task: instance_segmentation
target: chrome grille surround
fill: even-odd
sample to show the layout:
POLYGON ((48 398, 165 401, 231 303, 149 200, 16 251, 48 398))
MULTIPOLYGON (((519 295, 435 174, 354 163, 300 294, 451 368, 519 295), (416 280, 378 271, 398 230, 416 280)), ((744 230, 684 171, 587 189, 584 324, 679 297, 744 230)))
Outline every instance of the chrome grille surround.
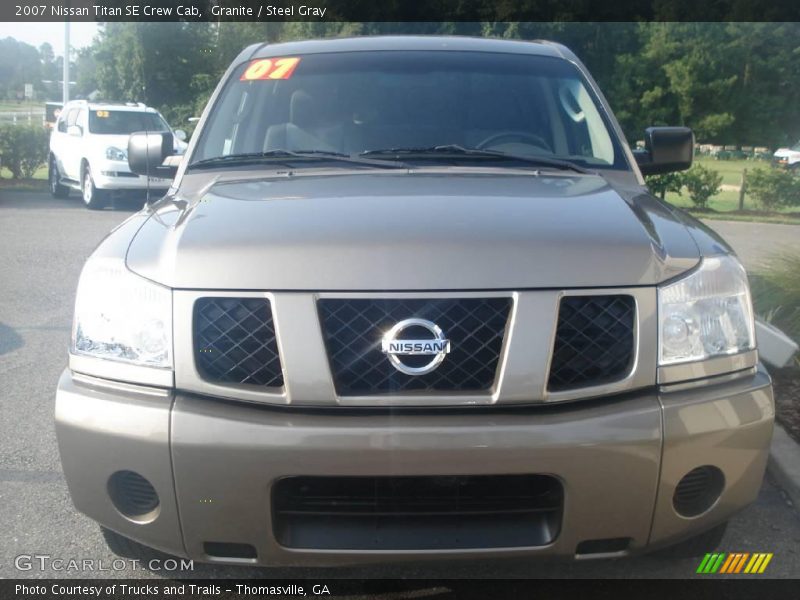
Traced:
POLYGON ((255 298, 225 298, 205 297, 197 300, 194 307, 193 335, 194 339, 195 363, 205 379, 222 384, 236 384, 260 386, 267 388, 279 388, 283 386, 283 377, 277 345, 270 300, 255 298))
POLYGON ((639 388, 654 386, 657 369, 657 307, 655 287, 566 290, 402 292, 287 292, 192 290, 174 290, 175 387, 187 392, 257 403, 299 406, 449 407, 536 404, 563 402, 619 393, 639 388), (489 390, 460 392, 436 391, 416 391, 393 394, 341 395, 335 386, 318 311, 318 301, 327 298, 376 299, 404 299, 505 298, 511 301, 507 329, 494 386, 489 390), (284 387, 253 389, 258 386, 224 385, 204 380, 196 367, 192 342, 192 315, 196 299, 205 297, 248 297, 268 299, 272 305, 274 322, 284 378, 284 387), (619 380, 577 389, 554 391, 547 389, 560 302, 564 296, 607 295, 632 295, 635 306, 633 357, 629 372, 619 380))
POLYGON ((629 372, 633 356, 635 305, 632 296, 607 294, 594 296, 566 296, 561 299, 547 389, 554 391, 578 389, 621 379, 629 372))
POLYGON ((422 298, 398 299, 373 299, 324 298, 318 301, 320 320, 337 392, 342 395, 354 395, 374 393, 435 392, 486 392, 494 387, 511 307, 511 298, 485 298, 428 299, 422 298), (397 370, 381 350, 381 340, 385 332, 402 320, 421 317, 442 328, 452 345, 452 351, 433 372, 422 375, 408 375, 397 370))

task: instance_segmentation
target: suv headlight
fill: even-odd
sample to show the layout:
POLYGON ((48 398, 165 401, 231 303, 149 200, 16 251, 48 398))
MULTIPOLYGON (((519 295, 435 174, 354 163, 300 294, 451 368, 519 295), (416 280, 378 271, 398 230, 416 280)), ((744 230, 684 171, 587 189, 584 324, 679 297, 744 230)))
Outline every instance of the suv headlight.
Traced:
POLYGON ((748 282, 745 270, 735 257, 729 255, 704 258, 699 268, 686 277, 658 289, 659 317, 659 365, 667 365, 702 360, 722 355, 731 355, 755 348, 754 318, 748 282))
POLYGON ((113 146, 107 148, 105 154, 107 159, 117 161, 127 161, 127 151, 113 146))
POLYGON ((77 292, 71 348, 72 353, 151 367, 172 368, 172 299, 171 290, 149 281, 129 271, 121 259, 95 258, 89 260, 82 271, 77 292))

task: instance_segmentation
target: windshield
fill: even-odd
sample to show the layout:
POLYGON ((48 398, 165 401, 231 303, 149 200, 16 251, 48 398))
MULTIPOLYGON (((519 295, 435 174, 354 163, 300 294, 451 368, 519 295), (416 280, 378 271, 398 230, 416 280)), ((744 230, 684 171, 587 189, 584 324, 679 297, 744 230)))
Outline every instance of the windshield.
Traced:
MULTIPOLYGON (((454 160, 451 153, 430 150, 442 146, 489 150, 513 155, 557 159, 592 168, 628 168, 595 98, 575 66, 565 60, 540 56, 475 52, 435 51, 381 51, 302 55, 250 61, 236 68, 216 103, 192 157, 192 163, 219 157, 280 151, 340 153, 349 156, 370 152, 370 158, 381 159, 380 151, 417 150, 429 160, 454 160)), ((477 160, 481 155, 461 152, 458 160, 477 160)), ((407 152, 402 160, 411 160, 407 152)))
POLYGON ((140 131, 149 131, 162 132, 170 130, 158 113, 106 110, 89 110, 89 131, 94 134, 125 135, 140 131))

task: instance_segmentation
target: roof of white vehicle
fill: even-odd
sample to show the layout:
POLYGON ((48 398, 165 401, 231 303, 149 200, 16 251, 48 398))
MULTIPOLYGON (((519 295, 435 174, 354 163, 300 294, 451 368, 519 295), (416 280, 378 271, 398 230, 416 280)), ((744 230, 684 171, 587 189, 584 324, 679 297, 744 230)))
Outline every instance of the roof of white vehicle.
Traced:
POLYGON ((462 36, 426 36, 365 36, 357 37, 298 41, 256 46, 251 57, 266 57, 282 55, 364 51, 401 50, 412 51, 416 50, 471 51, 528 54, 564 58, 565 48, 559 44, 542 40, 530 41, 508 40, 493 38, 485 38, 462 36))
POLYGON ((85 100, 74 100, 67 103, 66 108, 81 107, 85 107, 89 110, 104 110, 102 109, 117 111, 140 112, 157 112, 156 109, 147 106, 143 103, 123 103, 101 102, 92 102, 85 100))

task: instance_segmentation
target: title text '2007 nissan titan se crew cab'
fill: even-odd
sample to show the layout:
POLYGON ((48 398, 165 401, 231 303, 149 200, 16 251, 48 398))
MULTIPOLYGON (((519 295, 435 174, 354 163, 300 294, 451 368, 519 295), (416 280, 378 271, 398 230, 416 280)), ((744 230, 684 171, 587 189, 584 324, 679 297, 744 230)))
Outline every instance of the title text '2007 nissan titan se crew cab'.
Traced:
POLYGON ((175 179, 167 195, 119 225, 88 258, 79 282, 69 363, 57 386, 56 425, 64 473, 76 508, 101 524, 112 550, 134 554, 149 547, 200 561, 268 565, 325 565, 406 559, 507 556, 609 557, 669 548, 681 553, 708 552, 718 543, 728 519, 758 496, 775 415, 769 378, 757 361, 751 300, 745 271, 726 243, 699 222, 648 194, 642 175, 685 169, 692 163, 693 135, 685 128, 648 128, 643 151, 632 152, 596 84, 573 53, 558 44, 441 37, 379 37, 250 46, 235 60, 212 97, 178 166, 167 133, 133 133, 127 156, 133 172, 175 179))

